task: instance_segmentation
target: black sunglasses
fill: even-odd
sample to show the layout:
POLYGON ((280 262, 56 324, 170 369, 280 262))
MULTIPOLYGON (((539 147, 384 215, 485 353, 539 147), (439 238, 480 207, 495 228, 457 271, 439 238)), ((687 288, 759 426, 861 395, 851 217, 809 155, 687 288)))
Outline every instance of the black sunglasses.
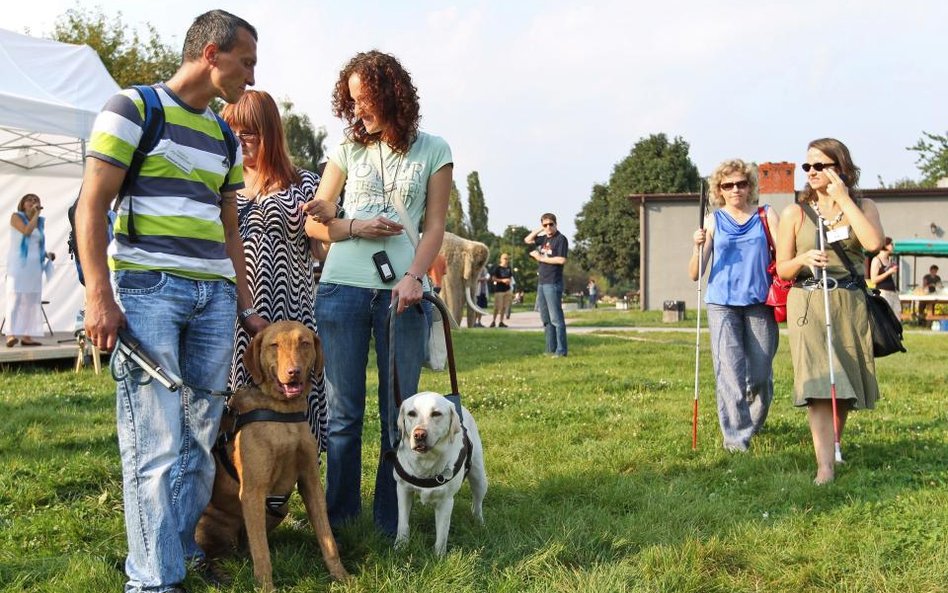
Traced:
POLYGON ((818 162, 816 163, 803 163, 801 166, 804 172, 809 172, 811 168, 817 172, 822 172, 825 168, 838 166, 836 162, 832 162, 826 163, 818 162))
POLYGON ((728 182, 719 184, 720 189, 725 191, 729 191, 735 188, 740 189, 745 189, 749 187, 749 182, 747 179, 735 182, 728 182))

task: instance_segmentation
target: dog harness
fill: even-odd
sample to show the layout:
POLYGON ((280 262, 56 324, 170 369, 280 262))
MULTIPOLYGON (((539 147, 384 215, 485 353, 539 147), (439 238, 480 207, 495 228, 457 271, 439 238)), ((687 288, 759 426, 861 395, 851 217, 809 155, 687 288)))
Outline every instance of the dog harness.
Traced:
POLYGON ((410 474, 399 462, 396 450, 389 450, 384 454, 384 458, 392 463, 397 474, 405 481, 419 488, 434 488, 448 483, 463 471, 463 480, 470 471, 472 456, 472 445, 467 433, 467 429, 462 426, 463 434, 462 447, 452 469, 451 474, 447 476, 443 472, 433 477, 422 478, 410 474))
MULTIPOLYGON (((228 474, 239 484, 240 480, 236 469, 227 450, 228 443, 233 441, 240 429, 249 424, 256 422, 275 422, 290 423, 307 422, 306 412, 282 413, 267 409, 257 409, 241 414, 228 407, 225 412, 235 418, 233 430, 229 432, 222 430, 212 450, 213 454, 228 474)), ((282 520, 288 514, 284 508, 290 498, 290 494, 283 495, 270 495, 266 497, 267 513, 282 520)))

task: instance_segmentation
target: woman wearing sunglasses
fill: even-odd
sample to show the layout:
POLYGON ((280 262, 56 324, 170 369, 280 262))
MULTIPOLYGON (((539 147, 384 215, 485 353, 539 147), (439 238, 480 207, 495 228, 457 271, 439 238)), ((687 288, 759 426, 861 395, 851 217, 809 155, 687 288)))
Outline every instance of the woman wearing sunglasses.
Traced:
POLYGON ((716 381, 716 399, 724 449, 742 452, 749 448, 751 438, 764 425, 773 396, 772 362, 777 349, 778 330, 773 311, 765 303, 771 279, 767 271, 771 259, 767 232, 774 233, 779 225, 778 215, 768 206, 763 207, 767 226, 758 210, 757 166, 737 159, 724 161, 715 169, 709 180, 711 202, 716 208, 705 220, 704 227, 693 234, 694 248, 688 267, 691 280, 699 281, 699 257, 704 270, 711 259, 706 298, 712 355, 716 381))
POLYGON ((864 282, 864 251, 877 251, 883 247, 884 235, 875 203, 854 195, 860 172, 853 162, 847 147, 837 139, 825 138, 810 142, 803 168, 808 180, 796 203, 784 208, 777 241, 777 272, 784 279, 797 279, 788 296, 788 325, 794 376, 794 405, 808 408, 808 416, 817 464, 816 485, 831 482, 835 476, 835 420, 841 437, 849 409, 872 409, 878 396, 866 300, 858 285, 864 282), (824 301, 821 280, 823 266, 826 270, 833 345, 833 365, 837 404, 837 419, 833 413, 824 301), (818 227, 811 216, 822 219, 825 232, 826 250, 819 250, 818 227), (839 245, 850 266, 838 257, 831 243, 839 245), (847 268, 860 271, 860 277, 853 278, 847 268))

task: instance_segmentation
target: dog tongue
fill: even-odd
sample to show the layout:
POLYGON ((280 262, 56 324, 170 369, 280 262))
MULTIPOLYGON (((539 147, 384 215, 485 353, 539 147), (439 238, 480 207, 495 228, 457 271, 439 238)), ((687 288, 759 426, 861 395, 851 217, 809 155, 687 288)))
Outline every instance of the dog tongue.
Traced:
POLYGON ((302 393, 302 383, 282 383, 281 387, 285 396, 289 399, 294 398, 298 396, 302 393))

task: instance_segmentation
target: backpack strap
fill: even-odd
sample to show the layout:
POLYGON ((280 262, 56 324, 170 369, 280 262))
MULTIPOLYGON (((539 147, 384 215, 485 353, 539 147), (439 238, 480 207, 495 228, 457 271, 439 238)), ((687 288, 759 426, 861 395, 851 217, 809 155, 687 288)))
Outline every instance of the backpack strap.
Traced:
POLYGON ((238 143, 235 135, 230 127, 224 119, 219 114, 214 113, 220 127, 228 152, 228 170, 225 176, 225 186, 229 181, 230 171, 236 163, 237 153, 237 147, 238 143))
MULTIPOLYGON (((143 103, 143 132, 138 145, 134 152, 119 193, 115 201, 114 210, 117 211, 121 202, 127 195, 132 185, 139 175, 141 168, 146 157, 156 146, 162 135, 165 121, 164 110, 157 92, 154 87, 146 85, 136 85, 132 87, 141 96, 143 103)), ((133 207, 133 202, 130 198, 128 217, 128 235, 131 242, 138 242, 138 237, 134 224, 133 207)))

